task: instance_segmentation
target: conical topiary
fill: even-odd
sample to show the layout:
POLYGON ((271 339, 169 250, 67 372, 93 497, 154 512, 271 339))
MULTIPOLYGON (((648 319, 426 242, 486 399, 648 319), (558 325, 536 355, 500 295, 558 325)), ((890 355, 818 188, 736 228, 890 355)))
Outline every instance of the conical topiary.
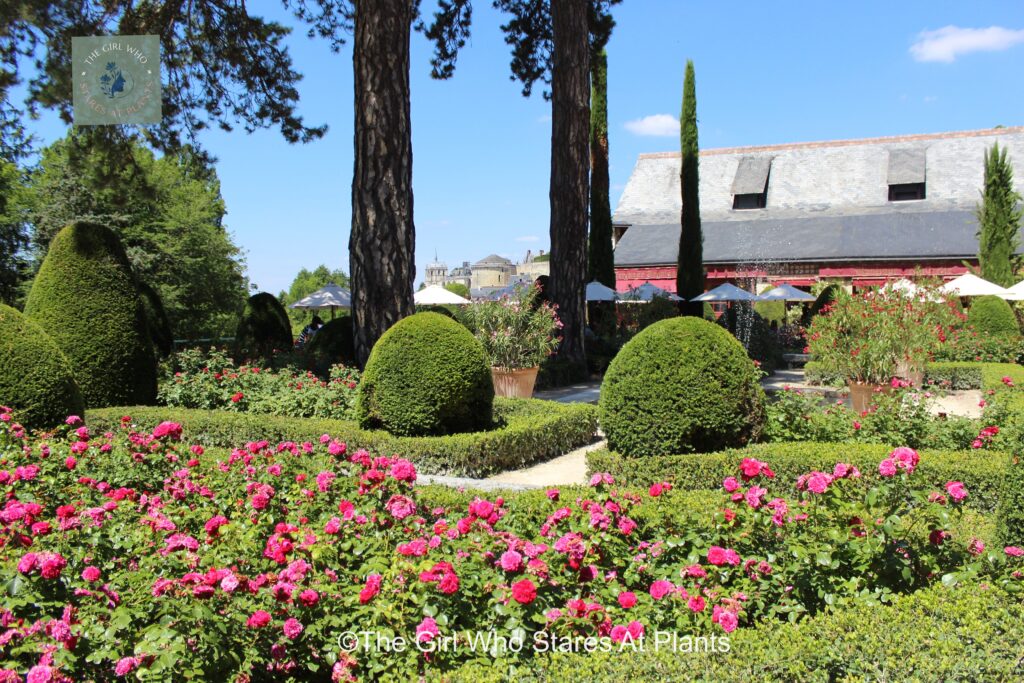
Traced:
POLYGON ((75 222, 61 230, 53 239, 27 299, 24 314, 40 325, 66 356, 87 405, 91 408, 119 405, 148 404, 154 402, 156 394, 156 363, 151 346, 142 302, 123 247, 115 234, 105 226, 87 222, 75 222))
POLYGON ((140 281, 137 286, 143 305, 149 336, 155 352, 160 357, 166 357, 172 352, 174 339, 169 319, 159 294, 155 289, 146 283, 140 281))
POLYGON ((269 358, 274 350, 290 350, 293 342, 290 323, 286 312, 278 299, 270 293, 263 292, 250 296, 241 316, 235 337, 235 354, 237 360, 264 358, 269 358))
POLYGON ((0 404, 13 408, 15 417, 26 429, 49 428, 58 425, 69 415, 81 415, 85 408, 81 392, 75 381, 69 363, 54 341, 34 322, 15 309, 0 303, 0 404))

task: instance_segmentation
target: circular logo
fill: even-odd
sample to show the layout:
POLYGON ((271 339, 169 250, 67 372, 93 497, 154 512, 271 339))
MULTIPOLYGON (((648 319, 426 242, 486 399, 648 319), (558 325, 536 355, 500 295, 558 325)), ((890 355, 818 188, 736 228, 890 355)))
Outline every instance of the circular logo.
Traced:
POLYGON ((110 99, 122 99, 132 92, 135 84, 129 71, 123 70, 113 61, 107 63, 102 75, 99 77, 100 91, 110 99))

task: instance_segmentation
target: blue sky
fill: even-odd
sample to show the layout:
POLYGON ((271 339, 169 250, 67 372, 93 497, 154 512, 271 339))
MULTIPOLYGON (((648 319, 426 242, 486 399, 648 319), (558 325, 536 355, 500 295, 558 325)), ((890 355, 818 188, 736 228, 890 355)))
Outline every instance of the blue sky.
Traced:
MULTIPOLYGON (((1024 8, 1018 0, 862 2, 625 0, 615 11, 617 25, 609 46, 609 118, 613 209, 639 153, 679 149, 674 117, 678 117, 686 58, 695 61, 700 142, 704 148, 961 130, 1023 124, 1024 8)), ((418 281, 434 253, 451 267, 495 252, 517 260, 528 250, 548 249, 550 108, 539 94, 523 99, 518 84, 509 80, 509 51, 498 28, 503 18, 485 2, 476 2, 473 38, 462 54, 452 81, 429 79, 430 46, 421 35, 413 35, 412 102, 418 281)), ((205 134, 201 142, 220 160, 217 167, 229 213, 225 222, 246 255, 250 277, 261 289, 276 293, 288 286, 298 269, 321 264, 348 269, 353 122, 353 89, 350 45, 333 55, 323 41, 307 39, 304 30, 272 0, 261 0, 248 6, 297 29, 288 42, 297 70, 303 73, 300 111, 308 123, 330 125, 326 138, 308 145, 287 145, 275 130, 205 134)), ((66 132, 48 116, 36 128, 45 142, 66 132)))

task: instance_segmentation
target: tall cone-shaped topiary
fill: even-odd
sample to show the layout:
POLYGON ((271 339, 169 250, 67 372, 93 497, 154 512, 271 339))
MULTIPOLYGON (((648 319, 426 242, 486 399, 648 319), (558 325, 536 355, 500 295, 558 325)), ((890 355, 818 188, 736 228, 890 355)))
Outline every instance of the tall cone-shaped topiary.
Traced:
POLYGON ((27 299, 24 314, 40 325, 66 356, 88 407, 93 408, 117 405, 153 404, 156 396, 156 362, 152 349, 143 307, 127 257, 118 237, 104 225, 80 221, 66 226, 53 239, 27 299))
POLYGON ((55 343, 40 326, 13 308, 0 303, 0 404, 13 408, 15 419, 28 429, 44 429, 59 425, 68 415, 83 415, 84 403, 81 392, 73 376, 70 364, 55 343))
POLYGON ((248 300, 239 322, 235 337, 235 355, 237 360, 250 359, 269 359, 275 350, 286 351, 291 349, 293 341, 290 321, 285 310, 275 295, 264 292, 260 292, 251 296, 248 300))

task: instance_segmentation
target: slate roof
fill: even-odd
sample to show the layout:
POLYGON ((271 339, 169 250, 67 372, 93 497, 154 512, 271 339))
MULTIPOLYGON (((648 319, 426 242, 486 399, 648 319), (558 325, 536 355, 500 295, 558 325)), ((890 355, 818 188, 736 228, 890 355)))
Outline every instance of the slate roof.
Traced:
MULTIPOLYGON (((975 211, 983 184, 985 151, 995 142, 1006 148, 1013 164, 1016 189, 1024 194, 1024 127, 946 133, 738 148, 702 150, 700 157, 700 196, 705 258, 708 263, 749 262, 763 259, 792 261, 972 257, 977 252, 975 211), (736 190, 753 190, 767 173, 766 208, 733 210, 733 195, 736 190), (927 198, 901 202, 889 202, 888 183, 918 182, 923 172, 927 198)), ((615 225, 632 225, 616 246, 616 266, 675 263, 681 206, 678 152, 641 154, 613 215, 615 225)))

